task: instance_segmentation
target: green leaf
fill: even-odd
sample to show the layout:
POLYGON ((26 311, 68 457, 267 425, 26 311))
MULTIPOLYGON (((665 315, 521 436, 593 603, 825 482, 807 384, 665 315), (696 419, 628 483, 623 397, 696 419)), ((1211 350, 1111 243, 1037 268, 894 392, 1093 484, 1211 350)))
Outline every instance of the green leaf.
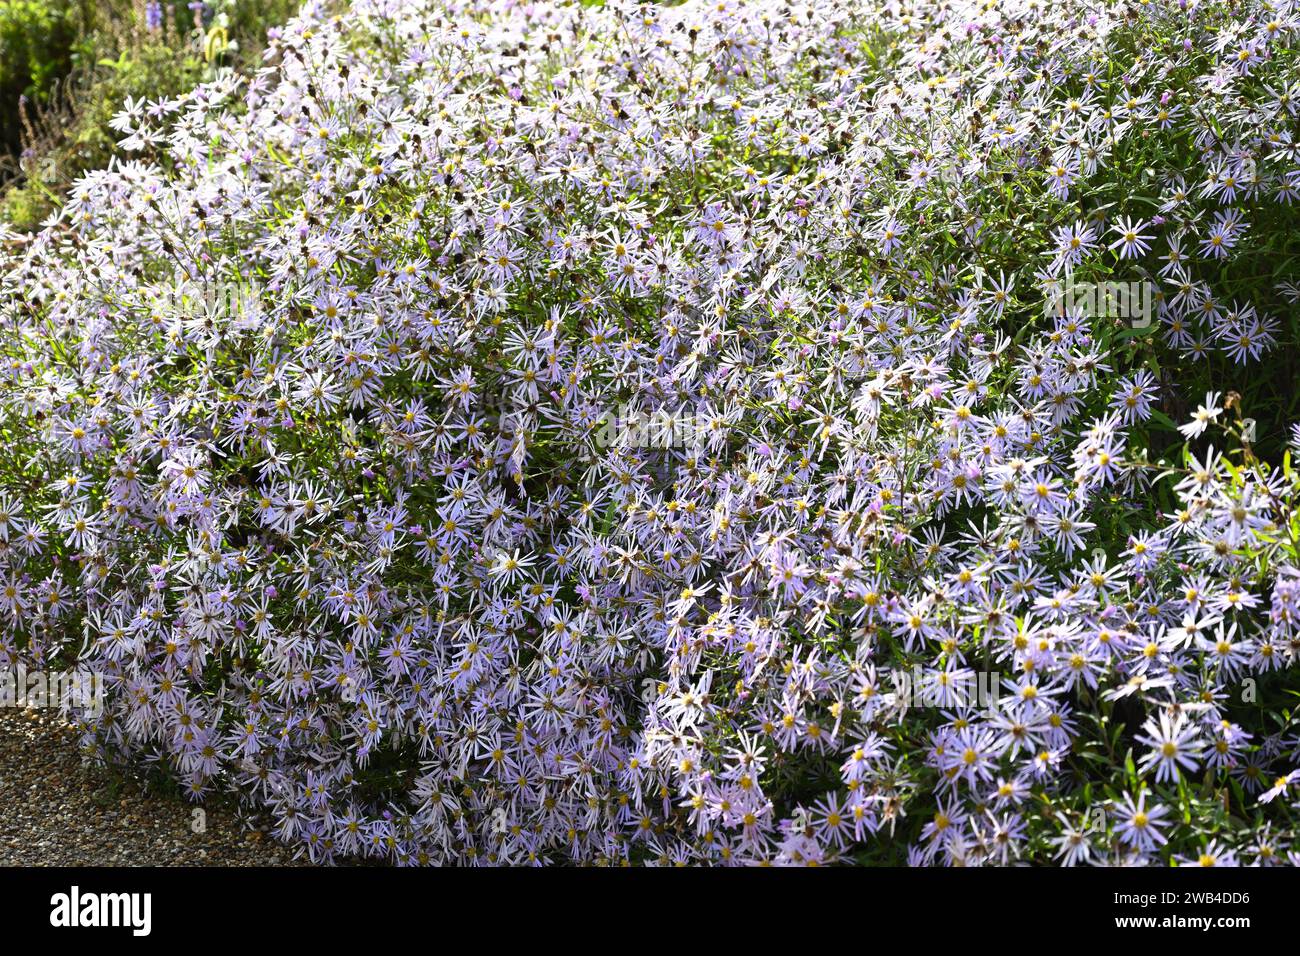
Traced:
POLYGON ((1166 429, 1170 431, 1177 432, 1177 426, 1173 420, 1167 415, 1158 409, 1152 408, 1150 411, 1151 420, 1161 425, 1166 429))

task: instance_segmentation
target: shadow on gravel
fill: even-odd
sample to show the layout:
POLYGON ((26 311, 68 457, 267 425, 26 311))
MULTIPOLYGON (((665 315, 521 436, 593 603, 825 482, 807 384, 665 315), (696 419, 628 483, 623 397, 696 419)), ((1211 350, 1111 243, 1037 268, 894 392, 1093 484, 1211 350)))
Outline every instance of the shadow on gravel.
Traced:
POLYGON ((76 736, 54 710, 40 711, 0 708, 0 866, 290 866, 305 865, 263 831, 250 828, 232 801, 216 799, 204 803, 201 816, 182 798, 148 791, 136 780, 101 766, 88 765, 79 753, 76 736))

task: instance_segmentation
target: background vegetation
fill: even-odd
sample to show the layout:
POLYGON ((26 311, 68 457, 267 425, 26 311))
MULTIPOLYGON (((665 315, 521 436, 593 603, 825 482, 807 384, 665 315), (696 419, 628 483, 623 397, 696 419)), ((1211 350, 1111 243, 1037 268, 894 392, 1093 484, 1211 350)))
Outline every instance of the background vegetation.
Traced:
POLYGON ((297 5, 293 0, 217 0, 211 3, 159 2, 125 0, 0 0, 0 201, 0 217, 21 230, 34 230, 59 204, 68 187, 83 172, 106 165, 116 140, 108 122, 127 97, 165 98, 189 89, 223 67, 257 63, 269 29, 285 21, 297 5))

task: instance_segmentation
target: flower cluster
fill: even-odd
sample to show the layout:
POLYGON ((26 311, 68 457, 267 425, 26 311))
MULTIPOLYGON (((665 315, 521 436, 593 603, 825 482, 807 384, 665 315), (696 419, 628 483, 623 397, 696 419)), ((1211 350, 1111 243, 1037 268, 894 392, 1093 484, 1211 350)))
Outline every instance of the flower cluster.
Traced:
POLYGON ((360 854, 398 863, 1265 863, 1297 861, 1298 733, 1285 702, 1300 651, 1299 480, 1289 466, 1284 346, 1294 347, 1300 163, 1296 0, 836 0, 731 0, 674 7, 505 0, 353 0, 345 14, 310 1, 274 42, 256 76, 225 74, 179 98, 128 103, 114 122, 130 157, 81 180, 58 220, 0 257, 0 664, 89 667, 105 676, 104 711, 80 719, 87 744, 112 758, 161 764, 196 798, 226 788, 272 816, 276 834, 319 861, 360 854), (1060 290, 1088 283, 1142 283, 1152 320, 1096 312, 1060 290), (695 423, 670 442, 608 441, 609 416, 672 413, 695 423))

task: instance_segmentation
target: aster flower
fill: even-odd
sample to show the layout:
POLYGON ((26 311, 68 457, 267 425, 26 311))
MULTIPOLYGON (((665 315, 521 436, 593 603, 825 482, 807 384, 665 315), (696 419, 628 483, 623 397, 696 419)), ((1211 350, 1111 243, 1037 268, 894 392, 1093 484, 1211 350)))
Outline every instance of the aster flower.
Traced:
POLYGON ((1166 843, 1167 839, 1161 828, 1169 824, 1160 822, 1168 812, 1166 807, 1158 804, 1147 806, 1147 791, 1143 790, 1138 793, 1136 801, 1130 794, 1125 794, 1122 804, 1113 806, 1111 811, 1115 814, 1118 834, 1125 843, 1141 852, 1149 852, 1166 843))
POLYGON ((1144 221, 1140 220, 1136 222, 1127 217, 1122 217, 1111 228, 1119 237, 1108 247, 1113 250, 1118 249, 1121 259, 1139 258, 1150 250, 1150 240, 1153 236, 1142 233, 1148 224, 1144 221))
POLYGON ((1219 393, 1210 391, 1206 396, 1204 403, 1199 406, 1189 422, 1178 426, 1179 430, 1186 438, 1190 439, 1198 437, 1205 432, 1211 422, 1215 421, 1223 409, 1218 407, 1219 393))
POLYGON ((1136 739, 1152 749, 1142 757, 1141 764, 1144 769, 1156 768, 1157 781, 1176 781, 1181 770, 1194 771, 1198 766, 1203 746, 1197 728, 1181 713, 1171 718, 1167 711, 1162 711, 1158 719, 1151 717, 1143 724, 1143 732, 1136 739))

